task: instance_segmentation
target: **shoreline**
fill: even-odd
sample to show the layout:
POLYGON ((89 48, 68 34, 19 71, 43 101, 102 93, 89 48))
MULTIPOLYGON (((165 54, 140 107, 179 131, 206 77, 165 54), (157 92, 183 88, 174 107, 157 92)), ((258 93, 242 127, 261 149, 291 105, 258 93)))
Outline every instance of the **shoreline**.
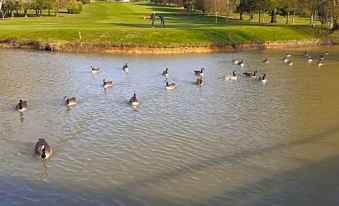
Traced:
POLYGON ((229 44, 221 46, 189 46, 167 47, 128 46, 122 45, 121 46, 87 43, 80 42, 72 43, 50 43, 46 44, 35 41, 30 41, 22 43, 19 43, 12 39, 0 40, 0 48, 11 48, 28 49, 59 52, 74 53, 94 53, 117 54, 170 54, 209 53, 226 52, 247 51, 269 49, 292 48, 299 48, 305 46, 335 45, 339 43, 332 40, 323 40, 319 39, 309 40, 301 40, 279 41, 270 41, 259 43, 250 43, 229 44))

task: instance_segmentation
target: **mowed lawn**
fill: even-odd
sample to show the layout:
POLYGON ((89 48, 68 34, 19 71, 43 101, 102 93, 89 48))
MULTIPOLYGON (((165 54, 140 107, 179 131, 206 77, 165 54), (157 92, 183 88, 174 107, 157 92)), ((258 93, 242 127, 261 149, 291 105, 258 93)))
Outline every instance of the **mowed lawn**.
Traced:
MULTIPOLYGON (((31 16, 27 18, 22 17, 8 18, 4 21, 0 21, 0 40, 11 38, 19 42, 32 41, 38 41, 44 43, 59 42, 63 43, 72 42, 84 42, 105 45, 143 46, 158 47, 195 46, 207 46, 214 45, 219 46, 227 44, 270 41, 281 40, 306 40, 320 38, 325 31, 318 29, 311 29, 308 24, 308 19, 296 18, 295 24, 291 25, 284 25, 284 17, 277 17, 280 23, 276 24, 263 23, 259 24, 254 22, 235 20, 230 20, 226 23, 224 18, 219 18, 218 24, 215 23, 215 17, 211 16, 205 16, 196 13, 188 12, 180 8, 158 6, 153 4, 139 3, 122 3, 96 2, 85 6, 82 14, 74 14, 60 13, 59 17, 43 15, 42 17, 35 17, 31 16), (152 11, 156 11, 156 28, 150 28, 150 22, 149 18, 152 11), (163 15, 166 19, 166 28, 160 28, 160 23, 158 15, 163 15), (79 37, 79 32, 81 32, 81 40, 79 37)), ((269 21, 269 17, 266 13, 265 20, 269 21)))

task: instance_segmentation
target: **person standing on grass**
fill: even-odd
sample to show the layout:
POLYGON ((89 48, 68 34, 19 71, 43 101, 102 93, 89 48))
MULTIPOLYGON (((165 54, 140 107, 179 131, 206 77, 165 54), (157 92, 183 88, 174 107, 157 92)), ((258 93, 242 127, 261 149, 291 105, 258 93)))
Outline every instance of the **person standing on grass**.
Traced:
POLYGON ((155 13, 154 11, 151 15, 150 19, 151 21, 151 27, 154 28, 155 17, 155 13))
POLYGON ((165 20, 164 16, 160 15, 159 18, 160 18, 161 26, 165 28, 165 20))

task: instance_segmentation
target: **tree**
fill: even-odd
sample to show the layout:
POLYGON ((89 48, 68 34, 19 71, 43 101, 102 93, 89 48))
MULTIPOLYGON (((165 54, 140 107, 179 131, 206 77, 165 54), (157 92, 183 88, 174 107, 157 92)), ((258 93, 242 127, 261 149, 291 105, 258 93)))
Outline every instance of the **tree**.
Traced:
POLYGON ((272 11, 270 12, 271 14, 271 19, 270 23, 277 23, 276 17, 277 13, 277 9, 278 5, 277 0, 266 0, 267 11, 268 10, 272 11))
POLYGON ((240 0, 226 0, 226 11, 225 9, 226 17, 226 21, 228 21, 228 18, 230 14, 236 10, 240 3, 240 0))
POLYGON ((9 12, 11 13, 11 17, 14 18, 14 12, 16 9, 18 4, 16 0, 6 0, 6 3, 5 1, 4 8, 8 11, 5 13, 9 12))
POLYGON ((68 0, 66 3, 66 7, 69 13, 71 13, 76 14, 81 13, 82 9, 82 3, 80 2, 75 1, 77 0, 68 0))
POLYGON ((196 0, 194 1, 193 2, 193 10, 199 10, 203 12, 204 15, 206 12, 206 8, 205 1, 203 0, 196 0))
POLYGON ((41 13, 44 6, 44 0, 33 0, 32 4, 32 8, 36 11, 36 16, 41 16, 41 13))
POLYGON ((333 21, 333 25, 332 29, 335 30, 339 29, 339 4, 338 0, 332 0, 332 3, 334 12, 333 21))
POLYGON ((338 10, 338 0, 324 0, 320 2, 319 3, 317 9, 318 14, 321 20, 321 24, 322 28, 332 29, 338 26, 337 23, 337 19, 339 11, 338 10))
POLYGON ((183 3, 183 7, 187 10, 194 10, 194 4, 195 4, 194 0, 183 0, 182 5, 183 3))
POLYGON ((283 11, 283 13, 286 17, 286 22, 284 23, 288 24, 289 22, 289 16, 291 11, 295 11, 296 9, 297 1, 295 0, 278 0, 278 4, 279 8, 283 11))
POLYGON ((54 0, 54 6, 55 16, 58 17, 59 9, 59 2, 60 4, 59 0, 54 0))
POLYGON ((237 6, 237 10, 240 14, 240 18, 242 21, 243 17, 242 16, 244 12, 249 13, 250 15, 250 21, 254 20, 253 19, 253 12, 255 11, 256 7, 255 0, 241 0, 238 7, 237 6))
POLYGON ((5 0, 0 0, 0 8, 2 16, 2 20, 4 20, 4 19, 7 14, 8 10, 7 1, 5 0))
POLYGON ((257 0, 253 1, 255 2, 255 7, 257 11, 258 9, 259 15, 259 23, 263 22, 262 21, 262 14, 265 10, 267 7, 267 1, 265 0, 257 0))
POLYGON ((48 10, 48 14, 50 17, 50 10, 53 9, 54 3, 54 1, 52 0, 44 0, 44 5, 43 5, 45 10, 46 9, 48 10))
POLYGON ((314 29, 315 25, 315 20, 317 13, 317 9, 319 1, 317 0, 299 0, 298 9, 298 10, 306 16, 309 16, 310 20, 310 24, 314 29))
POLYGON ((31 6, 31 1, 29 0, 22 0, 22 5, 21 3, 22 7, 23 11, 24 9, 24 16, 27 17, 27 12, 29 8, 30 10, 31 6))

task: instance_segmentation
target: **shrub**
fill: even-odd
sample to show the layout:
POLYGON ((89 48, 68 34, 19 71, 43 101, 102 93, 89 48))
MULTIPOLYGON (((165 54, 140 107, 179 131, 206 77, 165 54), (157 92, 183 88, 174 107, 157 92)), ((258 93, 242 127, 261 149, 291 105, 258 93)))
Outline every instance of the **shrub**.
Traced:
POLYGON ((77 0, 71 0, 67 5, 68 14, 69 13, 74 14, 80 14, 83 8, 83 4, 80 2, 75 1, 77 0))
POLYGON ((83 5, 86 4, 90 3, 90 0, 77 0, 77 1, 82 3, 83 5))

